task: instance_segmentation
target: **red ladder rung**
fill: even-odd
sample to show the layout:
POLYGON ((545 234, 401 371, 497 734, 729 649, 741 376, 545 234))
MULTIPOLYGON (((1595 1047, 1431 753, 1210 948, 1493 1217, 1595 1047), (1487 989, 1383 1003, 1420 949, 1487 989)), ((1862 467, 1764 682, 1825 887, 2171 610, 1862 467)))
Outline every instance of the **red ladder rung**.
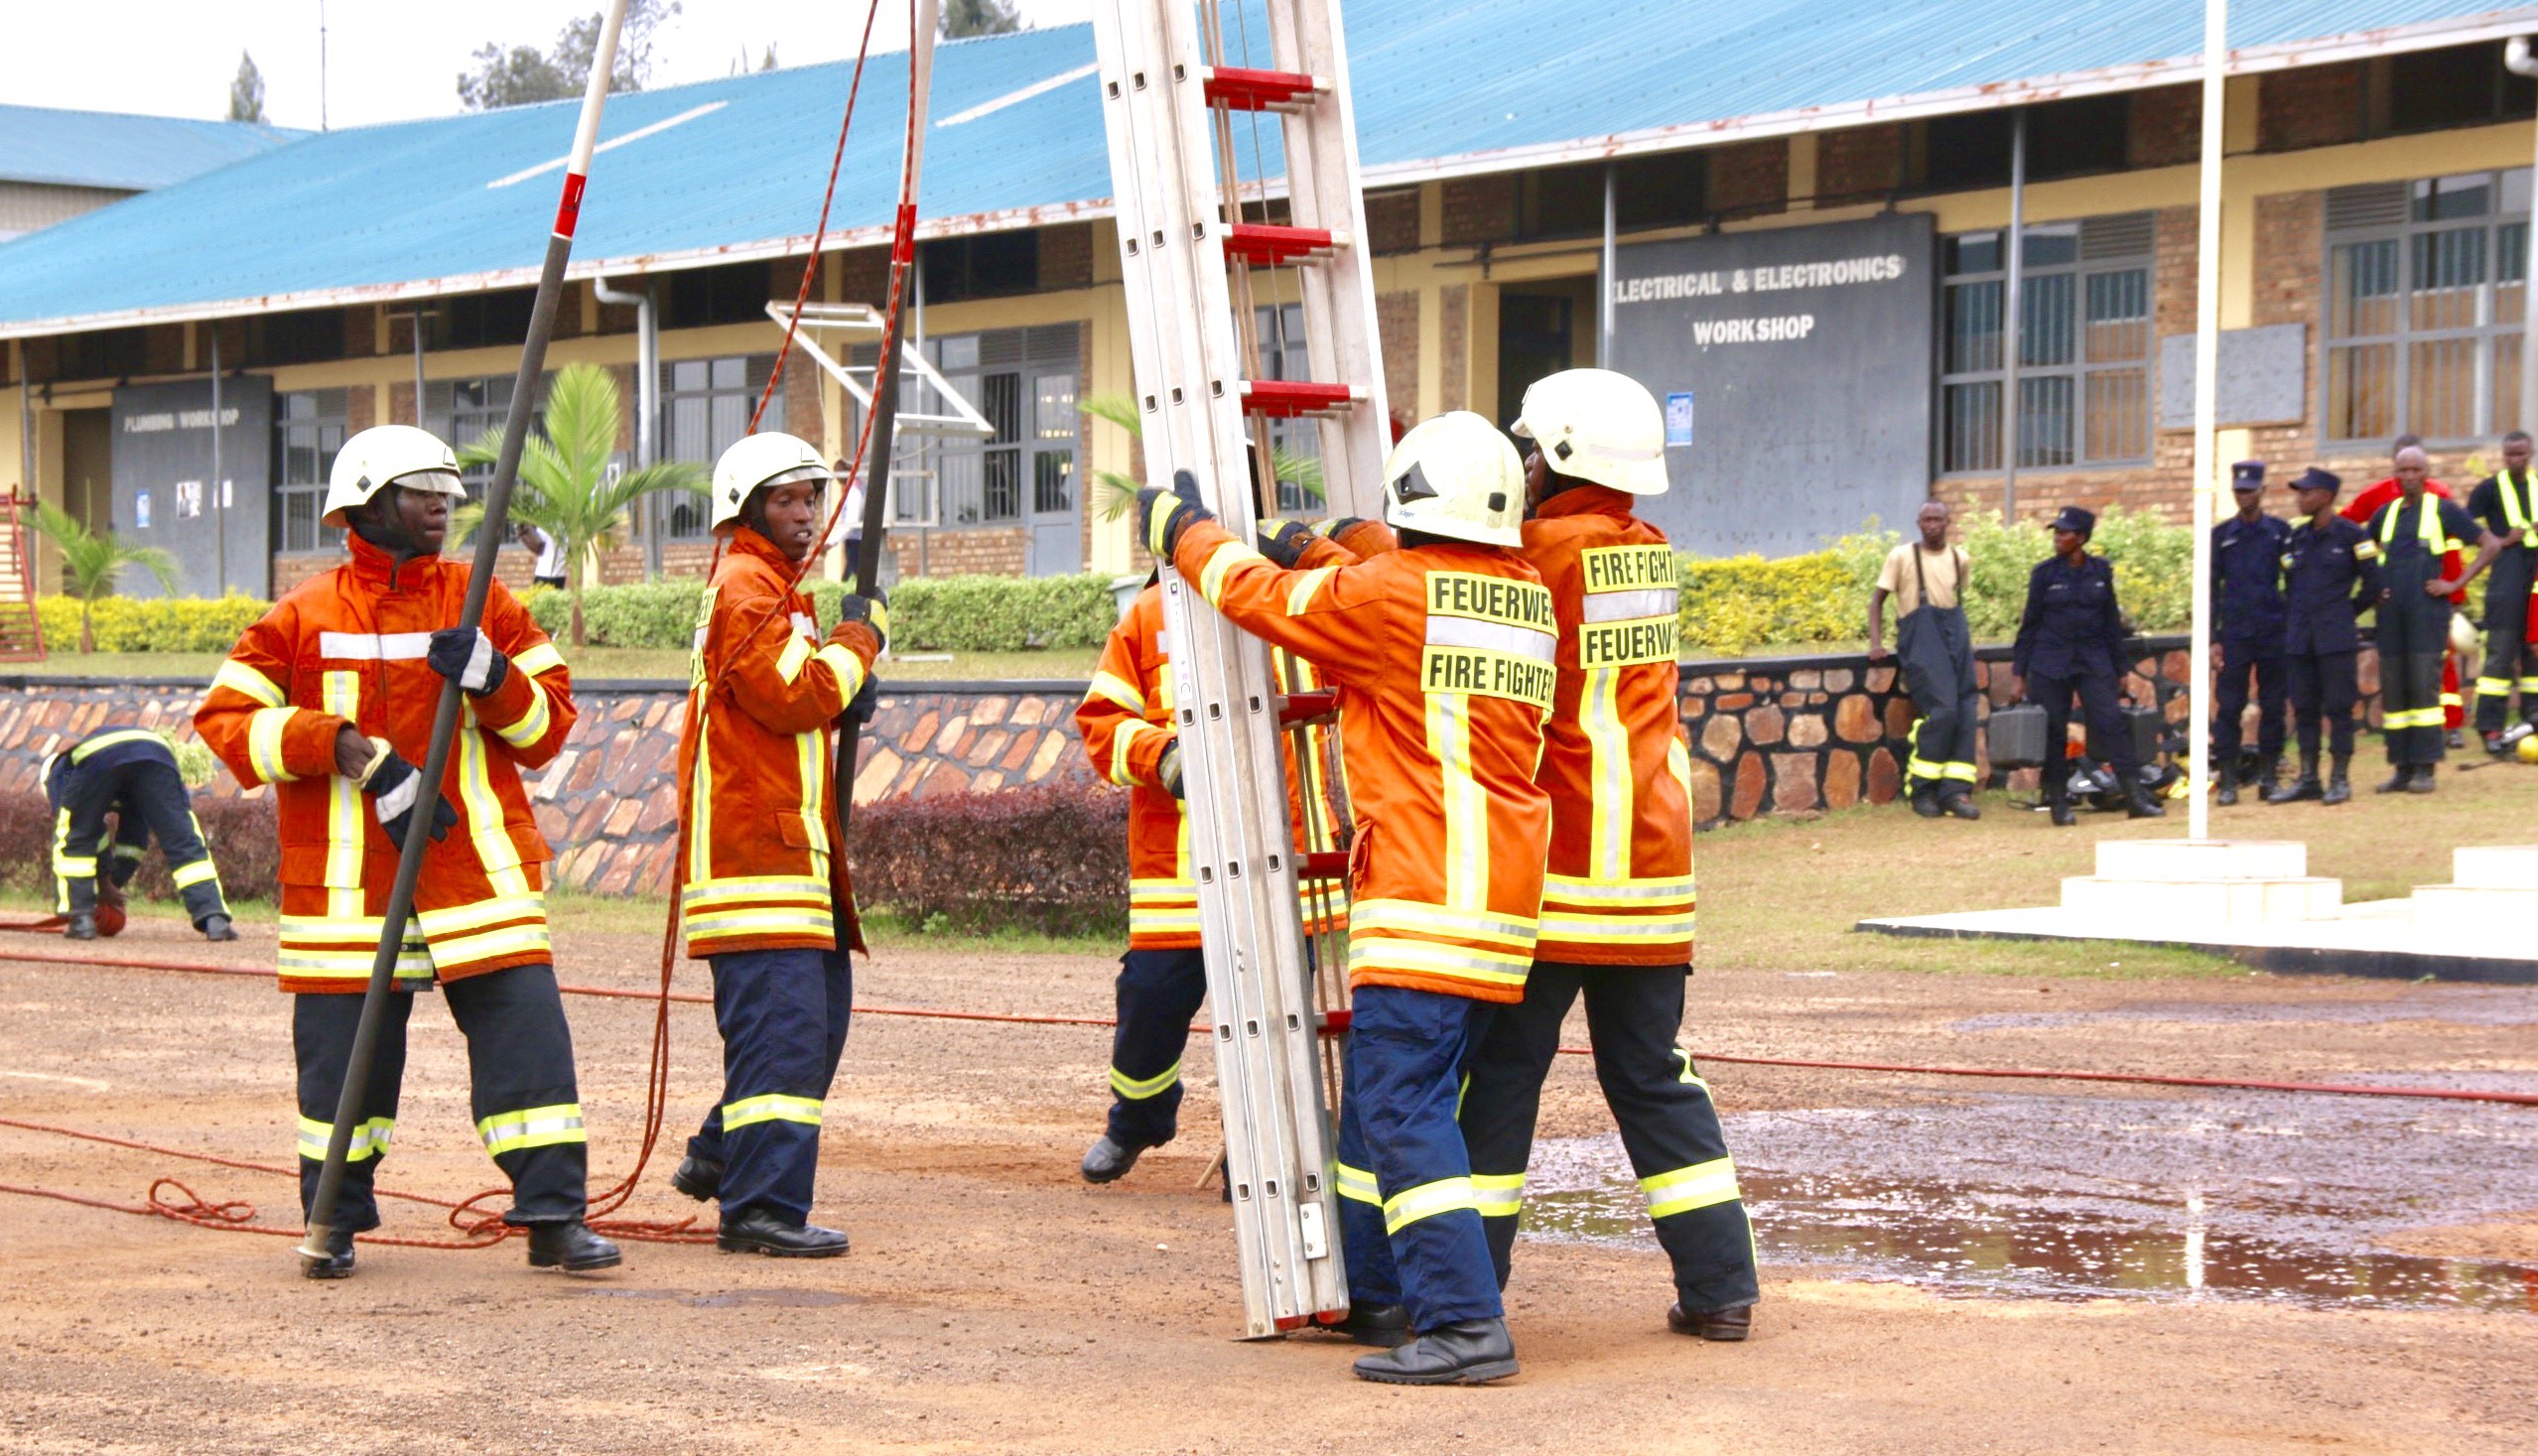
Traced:
POLYGON ((1276 266, 1297 258, 1328 252, 1345 243, 1345 235, 1331 230, 1280 225, 1243 223, 1229 229, 1226 244, 1227 253, 1261 267, 1276 266))
POLYGON ((1337 692, 1334 688, 1298 691, 1284 695, 1279 706, 1278 721, 1281 728, 1325 721, 1337 714, 1337 692))
POLYGON ((1336 880, 1346 878, 1350 854, 1345 851, 1322 851, 1300 854, 1296 860, 1296 872, 1299 879, 1315 879, 1336 880))
POLYGON ((1250 413, 1269 418, 1287 418, 1332 412, 1364 399, 1364 392, 1354 386, 1303 380, 1244 380, 1242 384, 1244 408, 1250 413))
POLYGON ((1247 67, 1218 66, 1206 70, 1202 83, 1207 101, 1240 110, 1262 110, 1306 102, 1330 86, 1311 74, 1247 67))

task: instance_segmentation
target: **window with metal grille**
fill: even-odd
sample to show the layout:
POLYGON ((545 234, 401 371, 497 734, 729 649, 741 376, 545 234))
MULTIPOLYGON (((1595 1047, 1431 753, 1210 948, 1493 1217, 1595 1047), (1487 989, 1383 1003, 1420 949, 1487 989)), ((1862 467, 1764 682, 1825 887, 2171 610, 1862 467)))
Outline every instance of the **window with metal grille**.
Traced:
MULTIPOLYGON (((2153 223, 2149 213, 2135 213, 2030 226, 2025 230, 2018 372, 2018 466, 2056 468, 2122 464, 2146 461, 2150 452, 2149 364, 2153 223)), ((1939 401, 1942 471, 1990 471, 2002 467, 2006 236, 1999 230, 1960 234, 1945 239, 1939 401)))
MULTIPOLYGON (((949 385, 973 403, 994 431, 988 440, 948 437, 902 441, 893 465, 897 519, 915 524, 934 514, 941 528, 1009 527, 1077 511, 1081 425, 1077 402, 1080 364, 1079 325, 1063 324, 945 336, 925 341, 928 354, 949 385), (931 480, 931 507, 909 483, 931 480)), ((904 384, 900 408, 945 411, 929 389, 904 384)), ((856 354, 860 363, 870 353, 868 345, 856 354)))
MULTIPOLYGON (((749 419, 773 369, 772 353, 673 361, 661 365, 660 406, 663 429, 663 459, 696 463, 710 469, 725 450, 748 433, 749 419)), ((707 536, 711 505, 701 496, 654 496, 665 539, 698 539, 707 536)), ((758 427, 763 431, 785 430, 784 399, 781 390, 770 400, 758 427)))
MULTIPOLYGON (((1255 331, 1260 378, 1304 380, 1311 378, 1301 304, 1258 306, 1255 310, 1255 331)), ((1308 494, 1297 466, 1306 462, 1319 463, 1318 421, 1302 418, 1268 421, 1270 446, 1279 463, 1273 511, 1282 515, 1297 515, 1316 510, 1322 498, 1317 490, 1308 494)))
POLYGON ((278 393, 273 400, 273 538, 282 554, 316 553, 337 548, 343 532, 322 525, 322 504, 331 467, 348 432, 348 391, 341 388, 278 393))
MULTIPOLYGON (((479 442, 496 446, 505 423, 515 383, 513 374, 428 382, 425 387, 424 427, 459 450, 479 442)), ((461 473, 471 498, 479 494, 494 472, 490 463, 463 465, 461 473)), ((543 422, 543 396, 553 376, 542 376, 538 400, 533 404, 530 427, 534 432, 543 422)))
POLYGON ((2327 205, 2327 300, 2323 434, 2332 443, 2378 443, 2409 432, 2436 442, 2464 442, 2522 427, 2518 399, 2529 206, 2529 173, 2515 170, 2330 190, 2327 205))

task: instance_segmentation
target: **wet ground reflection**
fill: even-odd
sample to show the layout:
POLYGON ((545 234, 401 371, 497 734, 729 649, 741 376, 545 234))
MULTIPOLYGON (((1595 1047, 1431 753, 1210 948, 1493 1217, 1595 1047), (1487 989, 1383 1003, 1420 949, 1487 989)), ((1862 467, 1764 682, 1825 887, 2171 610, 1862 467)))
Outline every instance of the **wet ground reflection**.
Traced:
MULTIPOLYGON (((2538 1262, 2431 1257, 2394 1252, 2378 1241, 2403 1229, 2519 1220, 2538 1208, 2538 1119, 2522 1108, 2262 1097, 2182 1100, 1977 1096, 1950 1105, 1731 1115, 1728 1132, 1766 1262, 1821 1265, 1957 1292, 2067 1298, 2123 1295, 2276 1300, 2322 1306, 2492 1308, 2538 1312, 2538 1262)), ((1655 1243, 1618 1136, 1547 1140, 1536 1148, 1524 1214, 1530 1237, 1655 1243)))

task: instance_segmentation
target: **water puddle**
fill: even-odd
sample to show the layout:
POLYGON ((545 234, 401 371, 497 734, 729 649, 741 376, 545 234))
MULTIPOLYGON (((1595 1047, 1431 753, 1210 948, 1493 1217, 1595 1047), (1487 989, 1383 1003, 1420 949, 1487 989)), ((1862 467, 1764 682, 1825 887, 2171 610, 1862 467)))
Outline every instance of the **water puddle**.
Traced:
MULTIPOLYGON (((2524 1108, 2265 1096, 2169 1100, 2000 1096, 1937 1106, 1731 1115, 1727 1129, 1765 1262, 1922 1285, 1949 1293, 2054 1298, 2117 1296, 2269 1300, 2319 1307, 2510 1309, 2538 1313, 2538 1261, 2434 1257, 2396 1252, 2381 1240, 2426 1227, 2515 1221, 2538 1207, 2538 1119, 2524 1108)), ((1537 1144, 1525 1204, 1530 1237, 1656 1245, 1617 1135, 1537 1144)))
POLYGON ((2538 1024, 2538 997, 2521 988, 2424 987, 2404 999, 2345 1002, 2300 1002, 2236 1003, 2190 1001, 2136 1003, 2104 1010, 2004 1012, 1979 1015, 1952 1022, 1949 1029, 1957 1031, 2070 1027, 2074 1025, 2151 1021, 2197 1024, 2325 1023, 2361 1025, 2424 1021, 2464 1026, 2518 1026, 2538 1024))

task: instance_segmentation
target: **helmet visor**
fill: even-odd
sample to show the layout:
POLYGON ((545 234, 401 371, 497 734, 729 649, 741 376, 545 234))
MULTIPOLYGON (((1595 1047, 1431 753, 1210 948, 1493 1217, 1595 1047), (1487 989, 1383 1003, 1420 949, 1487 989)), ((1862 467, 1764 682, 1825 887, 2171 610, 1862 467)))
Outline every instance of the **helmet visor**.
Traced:
POLYGON ((777 486, 800 483, 816 483, 823 487, 836 477, 828 467, 815 464, 806 464, 787 468, 760 481, 753 489, 763 489, 777 486))
POLYGON ((389 483, 405 489, 463 498, 467 492, 461 476, 453 471, 435 468, 411 471, 393 478, 389 483))

